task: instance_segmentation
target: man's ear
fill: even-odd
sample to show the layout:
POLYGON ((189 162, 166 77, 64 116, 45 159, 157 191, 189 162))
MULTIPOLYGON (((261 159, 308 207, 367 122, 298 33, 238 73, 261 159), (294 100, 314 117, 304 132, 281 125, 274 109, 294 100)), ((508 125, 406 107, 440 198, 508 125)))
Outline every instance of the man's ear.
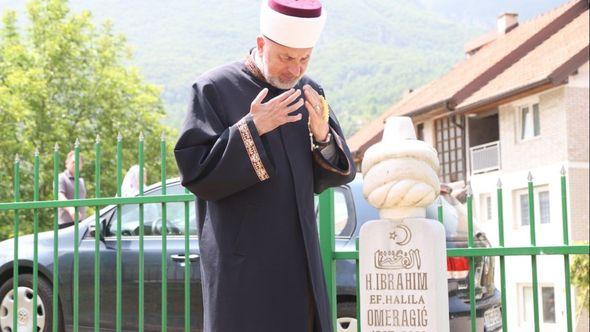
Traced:
POLYGON ((257 39, 257 50, 259 55, 262 55, 265 44, 265 41, 263 36, 258 36, 257 39))

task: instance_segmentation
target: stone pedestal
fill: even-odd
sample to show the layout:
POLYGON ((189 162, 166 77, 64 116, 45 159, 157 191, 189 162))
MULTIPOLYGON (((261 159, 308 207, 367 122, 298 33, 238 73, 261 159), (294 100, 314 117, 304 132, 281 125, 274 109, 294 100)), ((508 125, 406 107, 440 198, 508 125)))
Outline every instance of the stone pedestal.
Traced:
POLYGON ((365 223, 360 230, 359 250, 360 270, 359 280, 361 308, 360 317, 363 332, 416 332, 429 331, 444 332, 449 331, 448 288, 446 269, 446 238, 444 228, 438 221, 421 218, 407 218, 402 221, 378 220, 365 223))
POLYGON ((364 224, 360 231, 359 256, 359 278, 362 332, 449 332, 448 287, 446 268, 446 237, 444 227, 437 221, 425 219, 425 208, 434 202, 440 191, 440 183, 437 175, 440 165, 436 150, 416 138, 412 121, 409 117, 392 117, 386 120, 382 141, 370 147, 365 153, 362 168, 364 174, 363 193, 369 203, 380 210, 380 220, 371 221, 364 224))

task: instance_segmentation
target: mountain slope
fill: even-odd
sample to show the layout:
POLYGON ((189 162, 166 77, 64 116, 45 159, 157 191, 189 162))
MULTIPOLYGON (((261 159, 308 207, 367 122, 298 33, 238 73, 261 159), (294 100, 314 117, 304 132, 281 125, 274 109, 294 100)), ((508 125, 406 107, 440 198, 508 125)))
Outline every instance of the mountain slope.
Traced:
MULTIPOLYGON (((416 88, 443 73, 463 56, 462 46, 466 41, 484 32, 489 26, 490 11, 501 12, 506 3, 448 0, 440 1, 426 0, 415 1, 389 0, 323 0, 329 14, 326 30, 314 52, 309 74, 323 85, 331 104, 338 114, 345 132, 350 135, 358 128, 399 99, 405 89, 416 88), (456 15, 459 8, 465 11, 464 15, 456 15), (479 17, 485 17, 486 24, 479 17)), ((187 105, 191 81, 205 70, 232 60, 243 58, 249 49, 254 46, 258 30, 258 1, 246 0, 219 1, 213 0, 178 0, 165 2, 156 0, 110 0, 92 1, 76 0, 71 2, 73 10, 89 9, 99 21, 111 19, 116 30, 126 35, 135 53, 133 64, 139 66, 147 79, 163 87, 163 94, 171 126, 179 127, 187 105)), ((540 3, 544 6, 557 5, 563 1, 551 0, 536 1, 529 0, 518 2, 530 12, 547 10, 535 5, 540 3)), ((24 1, 0 0, 0 8, 13 7, 22 11, 24 1)))

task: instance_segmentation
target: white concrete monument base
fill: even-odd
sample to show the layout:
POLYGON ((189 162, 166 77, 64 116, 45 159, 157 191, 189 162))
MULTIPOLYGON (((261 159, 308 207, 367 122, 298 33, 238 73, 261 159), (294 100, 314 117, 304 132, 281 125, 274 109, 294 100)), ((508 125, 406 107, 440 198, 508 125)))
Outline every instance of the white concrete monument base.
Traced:
POLYGON ((444 227, 436 221, 420 218, 410 218, 403 221, 377 220, 365 223, 360 231, 359 247, 361 310, 360 315, 362 332, 386 332, 401 331, 408 332, 429 331, 444 332, 449 331, 448 288, 446 269, 446 244, 444 227))
POLYGON ((446 267, 446 237, 444 227, 437 221, 425 219, 425 208, 435 200, 441 190, 437 173, 440 167, 437 152, 423 141, 417 140, 411 118, 405 117, 391 117, 386 121, 382 141, 370 147, 365 153, 362 164, 363 180, 363 194, 369 203, 380 210, 380 220, 366 222, 360 229, 359 256, 360 315, 362 332, 449 332, 448 287, 446 267))

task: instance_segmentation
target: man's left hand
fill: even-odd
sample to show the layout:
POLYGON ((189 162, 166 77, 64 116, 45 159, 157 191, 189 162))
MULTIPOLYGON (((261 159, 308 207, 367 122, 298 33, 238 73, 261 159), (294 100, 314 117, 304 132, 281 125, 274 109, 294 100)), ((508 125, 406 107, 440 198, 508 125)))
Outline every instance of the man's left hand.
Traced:
POLYGON ((329 130, 329 126, 328 121, 325 120, 323 114, 323 103, 321 98, 318 92, 313 89, 310 85, 306 84, 303 88, 304 93, 305 97, 305 106, 308 111, 309 115, 309 124, 310 130, 314 137, 316 141, 320 141, 322 142, 326 140, 328 135, 329 130))

